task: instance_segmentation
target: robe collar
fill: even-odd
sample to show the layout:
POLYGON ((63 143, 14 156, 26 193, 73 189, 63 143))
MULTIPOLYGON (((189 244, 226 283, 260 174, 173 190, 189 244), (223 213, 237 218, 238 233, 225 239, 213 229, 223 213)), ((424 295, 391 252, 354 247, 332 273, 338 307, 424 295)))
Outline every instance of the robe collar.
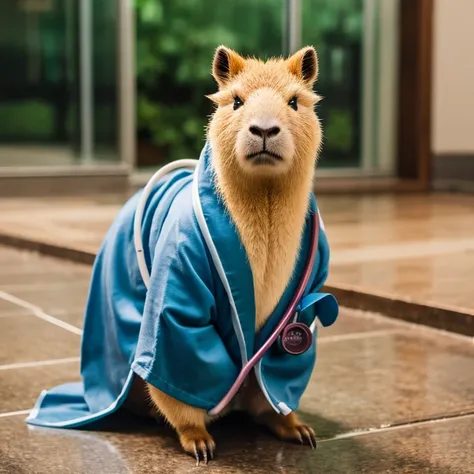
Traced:
MULTIPOLYGON (((193 183, 193 206, 200 229, 205 240, 214 264, 228 296, 232 311, 232 324, 238 340, 243 365, 251 358, 258 343, 255 336, 256 312, 253 276, 248 256, 239 235, 237 228, 216 188, 211 147, 207 141, 200 156, 193 183)), ((293 277, 279 303, 260 332, 259 336, 269 335, 279 321, 295 290, 298 283, 297 279, 293 277)), ((316 202, 312 192, 301 247, 294 274, 299 275, 309 253, 310 225, 312 214, 317 211, 316 202)), ((314 267, 313 274, 318 270, 314 267)))
POLYGON ((232 311, 232 324, 238 340, 243 365, 253 354, 255 334, 255 306, 253 277, 248 257, 237 230, 236 226, 216 188, 210 145, 208 141, 202 151, 194 177, 193 188, 193 206, 199 226, 205 240, 215 266, 226 291, 232 311))

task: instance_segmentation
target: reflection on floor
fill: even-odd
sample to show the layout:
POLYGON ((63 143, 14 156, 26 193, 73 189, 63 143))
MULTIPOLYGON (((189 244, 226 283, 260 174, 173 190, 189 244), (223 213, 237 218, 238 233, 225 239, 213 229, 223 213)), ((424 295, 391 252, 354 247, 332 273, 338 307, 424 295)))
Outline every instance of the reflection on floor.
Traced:
POLYGON ((392 294, 420 302, 432 302, 439 305, 474 310, 474 304, 471 294, 472 286, 470 280, 474 272, 474 196, 434 195, 364 196, 355 198, 325 197, 320 202, 332 249, 332 265, 329 283, 339 283, 364 290, 392 294))
MULTIPOLYGON (((320 442, 316 451, 300 446, 280 442, 242 416, 229 417, 210 427, 218 445, 218 458, 206 468, 212 473, 360 473, 382 473, 389 472, 454 474, 474 472, 474 345, 472 340, 398 322, 376 315, 342 309, 339 321, 332 327, 320 330, 316 370, 300 405, 300 415, 316 429, 320 442)), ((107 474, 165 472, 195 472, 193 460, 182 453, 174 433, 165 427, 120 413, 98 431, 78 431, 33 429, 25 424, 24 419, 42 389, 79 379, 79 353, 83 311, 91 268, 0 247, 0 431, 0 473, 103 473, 107 474), (34 305, 52 317, 47 321, 34 315, 29 305, 34 305)))
MULTIPOLYGON (((432 194, 421 195, 321 196, 318 201, 332 248, 332 258, 329 283, 403 298, 466 310, 474 311, 474 301, 472 297, 472 276, 474 272, 474 196, 432 194)), ((87 198, 4 199, 0 201, 0 234, 14 235, 59 246, 77 249, 94 254, 97 250, 104 235, 126 196, 94 197, 87 198)))

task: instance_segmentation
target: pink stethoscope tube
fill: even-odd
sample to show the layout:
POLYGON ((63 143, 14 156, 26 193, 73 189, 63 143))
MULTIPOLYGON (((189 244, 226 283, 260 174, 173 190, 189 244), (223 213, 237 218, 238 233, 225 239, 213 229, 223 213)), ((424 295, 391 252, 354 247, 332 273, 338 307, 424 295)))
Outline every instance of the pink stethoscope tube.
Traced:
POLYGON ((316 211, 313 215, 309 256, 306 262, 302 278, 301 279, 294 295, 277 327, 269 338, 247 363, 242 369, 234 383, 228 392, 216 406, 208 412, 212 416, 219 414, 230 402, 234 397, 244 382, 250 372, 277 339, 290 321, 294 316, 298 305, 302 297, 311 275, 315 260, 318 246, 319 230, 319 213, 316 211))

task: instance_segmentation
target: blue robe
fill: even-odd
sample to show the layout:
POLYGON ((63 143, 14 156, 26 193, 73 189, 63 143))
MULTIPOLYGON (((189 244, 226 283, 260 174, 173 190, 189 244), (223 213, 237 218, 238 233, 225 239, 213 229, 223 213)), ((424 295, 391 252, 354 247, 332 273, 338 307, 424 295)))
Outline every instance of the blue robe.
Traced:
MULTIPOLYGON (((135 374, 169 395, 183 402, 209 411, 217 405, 232 385, 242 367, 266 340, 279 322, 299 282, 309 251, 312 214, 317 212, 315 197, 310 195, 308 214, 294 275, 275 310, 262 329, 256 334, 253 279, 249 261, 235 226, 215 188, 210 145, 205 145, 196 170, 180 169, 165 176, 154 188, 145 209, 142 230, 145 257, 150 274, 150 287, 146 289, 139 272, 133 239, 133 219, 142 190, 131 198, 120 211, 103 241, 94 264, 86 310, 81 352, 81 382, 64 384, 42 393, 26 422, 34 425, 69 428, 83 426, 115 412, 126 400, 135 374)), ((297 356, 286 354, 275 343, 254 369, 259 385, 272 407, 278 412, 287 414, 296 408, 310 378, 316 358, 316 331, 312 346, 307 352, 297 356)), ((311 325, 317 316, 324 327, 331 324, 337 319, 338 305, 333 295, 318 293, 328 274, 329 250, 325 232, 320 229, 316 260, 300 306, 299 320, 311 325)))

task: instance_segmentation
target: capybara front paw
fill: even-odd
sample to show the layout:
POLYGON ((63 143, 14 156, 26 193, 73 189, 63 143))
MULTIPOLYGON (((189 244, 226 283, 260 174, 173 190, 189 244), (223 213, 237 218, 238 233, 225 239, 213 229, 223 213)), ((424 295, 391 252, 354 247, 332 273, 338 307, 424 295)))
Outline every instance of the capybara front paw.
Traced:
POLYGON ((205 428, 197 427, 188 427, 183 429, 179 430, 179 434, 180 442, 184 450, 196 458, 196 465, 199 465, 201 459, 206 464, 213 459, 216 446, 214 440, 205 428))

